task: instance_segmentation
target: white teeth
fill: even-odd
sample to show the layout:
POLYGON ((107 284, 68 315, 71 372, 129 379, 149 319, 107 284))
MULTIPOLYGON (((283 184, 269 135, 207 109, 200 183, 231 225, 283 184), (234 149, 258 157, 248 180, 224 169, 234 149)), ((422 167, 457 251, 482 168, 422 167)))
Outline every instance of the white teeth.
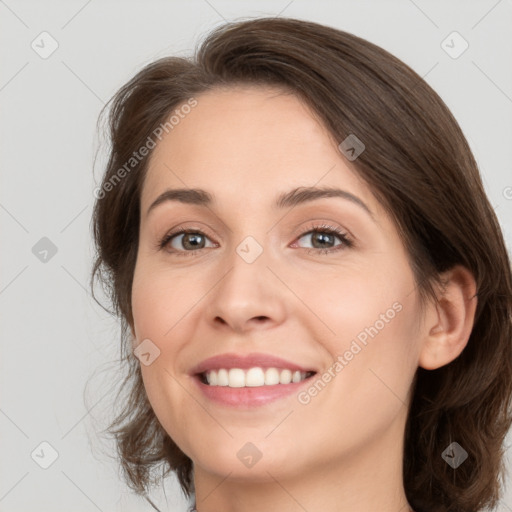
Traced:
POLYGON ((218 381, 218 377, 217 372, 211 372, 209 376, 209 384, 213 386, 217 385, 218 381))
POLYGON ((228 386, 231 387, 245 387, 245 372, 241 369, 235 368, 229 369, 228 376, 229 381, 228 386))
POLYGON ((247 387, 256 387, 281 384, 297 383, 305 379, 307 374, 306 372, 294 371, 287 369, 268 368, 266 370, 260 367, 254 367, 247 370, 237 368, 213 370, 206 372, 206 380, 210 386, 226 386, 234 388, 247 387))
POLYGON ((279 383, 279 378, 280 374, 278 370, 275 368, 269 368, 265 373, 265 385, 275 385, 279 383))
POLYGON ((282 369, 280 375, 280 383, 283 384, 287 384, 291 383, 292 377, 292 373, 291 371, 287 369, 282 369))
MULTIPOLYGON (((228 386, 229 382, 228 374, 227 370, 223 369, 221 369, 217 372, 217 385, 222 386, 228 386)), ((209 383, 214 386, 213 382, 213 378, 211 382, 209 379, 209 383)))
POLYGON ((265 374, 262 368, 256 367, 248 370, 245 376, 245 385, 248 387, 254 387, 263 386, 265 383, 265 374))

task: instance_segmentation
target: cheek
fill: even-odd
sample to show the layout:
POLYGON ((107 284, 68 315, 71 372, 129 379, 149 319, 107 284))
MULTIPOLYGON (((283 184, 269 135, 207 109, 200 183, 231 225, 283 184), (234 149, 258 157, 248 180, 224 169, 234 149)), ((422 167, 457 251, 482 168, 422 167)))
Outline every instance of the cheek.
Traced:
POLYGON ((392 401, 394 392, 405 401, 410 382, 416 370, 419 353, 419 332, 417 328, 420 309, 413 276, 409 269, 399 272, 390 265, 389 270, 382 266, 344 275, 333 275, 316 285, 321 292, 309 294, 309 304, 328 329, 322 343, 334 361, 341 361, 342 368, 338 365, 334 370, 335 375, 343 375, 342 379, 335 379, 336 385, 345 388, 339 392, 344 396, 348 393, 354 396, 359 392, 374 403, 388 394, 392 401))
POLYGON ((159 356, 148 366, 141 363, 141 371, 147 395, 155 414, 173 439, 180 441, 184 428, 185 417, 178 420, 176 414, 186 409, 191 399, 183 391, 183 384, 179 383, 176 378, 180 373, 179 363, 188 340, 192 337, 195 323, 190 321, 194 314, 194 306, 199 302, 202 292, 199 281, 190 278, 190 272, 181 272, 179 277, 175 271, 172 275, 155 265, 141 265, 135 271, 132 289, 132 304, 136 341, 136 346, 149 338, 158 348, 159 356))
POLYGON ((163 343, 172 336, 174 328, 178 327, 182 328, 186 323, 186 315, 200 299, 201 295, 198 283, 191 279, 188 272, 181 272, 180 275, 163 271, 161 269, 141 266, 135 270, 132 292, 132 306, 136 337, 139 342, 146 338, 160 340, 159 343, 163 343))
POLYGON ((194 301, 194 291, 187 285, 187 278, 166 277, 162 270, 148 266, 136 268, 132 290, 132 306, 137 344, 149 338, 158 348, 159 356, 149 365, 140 364, 143 383, 149 402, 159 422, 170 437, 187 453, 187 441, 185 433, 191 428, 188 415, 181 414, 190 407, 190 398, 183 390, 183 384, 177 381, 177 367, 181 352, 186 344, 187 334, 183 332, 188 327, 187 314, 194 301))
POLYGON ((201 417, 201 410, 194 409, 195 402, 190 400, 190 396, 183 391, 183 384, 179 384, 168 366, 163 359, 159 358, 150 366, 146 367, 142 365, 141 370, 144 387, 151 407, 159 423, 164 430, 186 455, 191 456, 194 440, 190 438, 189 433, 194 431, 197 426, 197 417, 201 417))
POLYGON ((382 262, 369 264, 361 264, 347 268, 335 268, 325 272, 305 272, 292 280, 296 294, 308 307, 311 314, 307 316, 316 319, 317 325, 326 333, 325 340, 335 349, 342 348, 357 336, 362 342, 375 333, 375 328, 380 333, 385 331, 389 332, 398 327, 404 309, 408 310, 407 317, 416 313, 415 292, 414 278, 409 270, 398 271, 390 264, 388 269, 382 262))

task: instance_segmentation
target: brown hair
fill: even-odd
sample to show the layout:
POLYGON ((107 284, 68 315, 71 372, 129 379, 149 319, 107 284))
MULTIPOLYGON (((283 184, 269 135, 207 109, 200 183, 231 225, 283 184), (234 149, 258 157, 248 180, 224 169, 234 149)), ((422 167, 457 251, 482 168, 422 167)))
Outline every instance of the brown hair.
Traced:
POLYGON ((142 495, 160 478, 151 479, 156 466, 162 466, 162 477, 174 470, 187 497, 193 492, 192 463, 161 427, 147 399, 138 361, 131 352, 130 329, 133 324, 130 296, 137 251, 141 192, 150 154, 143 158, 108 190, 106 186, 159 125, 190 98, 212 88, 245 84, 276 85, 294 93, 305 101, 339 143, 354 133, 367 147, 352 164, 394 220, 408 252, 421 296, 435 298, 434 287, 441 273, 459 263, 469 269, 476 279, 478 300, 474 326, 466 348, 452 363, 435 370, 417 369, 405 433, 403 477, 407 500, 416 511, 474 511, 497 504, 500 497, 500 480, 505 472, 503 441, 512 423, 512 283, 510 262, 495 213, 484 192, 477 165, 461 129, 443 101, 419 75, 385 50, 349 33, 315 23, 285 18, 262 18, 225 24, 208 35, 193 59, 167 57, 146 66, 118 91, 111 101, 109 119, 110 155, 93 215, 94 238, 97 250, 91 280, 92 289, 97 276, 107 290, 122 326, 122 359, 126 366, 124 409, 110 426, 128 485, 142 495), (469 453, 468 461, 455 470, 442 459, 442 451, 455 440, 469 453))

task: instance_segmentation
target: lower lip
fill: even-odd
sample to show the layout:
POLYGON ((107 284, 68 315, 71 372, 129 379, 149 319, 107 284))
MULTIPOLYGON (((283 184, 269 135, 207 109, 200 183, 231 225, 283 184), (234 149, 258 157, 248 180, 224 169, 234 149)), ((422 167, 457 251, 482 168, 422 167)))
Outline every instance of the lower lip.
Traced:
POLYGON ((239 408, 261 406, 272 402, 298 392, 302 386, 309 384, 311 377, 297 383, 283 384, 279 384, 268 386, 233 388, 226 386, 210 386, 202 382, 199 376, 194 376, 195 381, 204 395, 209 399, 220 404, 239 408))

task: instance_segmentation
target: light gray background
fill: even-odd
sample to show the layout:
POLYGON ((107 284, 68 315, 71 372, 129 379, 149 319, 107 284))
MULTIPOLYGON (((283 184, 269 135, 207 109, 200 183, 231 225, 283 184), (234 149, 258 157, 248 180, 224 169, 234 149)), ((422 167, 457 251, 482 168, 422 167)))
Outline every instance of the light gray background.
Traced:
MULTIPOLYGON (((511 245, 512 188, 512 0, 449 1, 406 0, 386 1, 226 1, 222 0, 164 1, 111 1, 104 0, 32 1, 0 0, 0 45, 3 59, 0 71, 0 129, 1 161, 0 218, 2 238, 0 293, 2 349, 0 359, 0 511, 153 511, 149 504, 134 497, 119 479, 116 462, 105 457, 101 449, 110 447, 95 434, 112 407, 112 385, 119 381, 113 361, 118 354, 118 326, 90 297, 88 283, 92 254, 90 227, 94 187, 99 183, 105 156, 101 151, 93 171, 94 155, 99 143, 95 125, 101 107, 124 82, 149 61, 170 54, 186 55, 211 28, 234 18, 279 14, 324 23, 353 33, 384 47, 415 69, 443 98, 459 122, 480 166, 488 195, 497 212, 510 249, 511 245), (469 44, 468 50, 455 60, 444 51, 440 44, 452 31, 458 31, 469 44), (30 45, 45 30, 58 42, 58 49, 45 60, 30 45), (42 237, 50 238, 58 252, 44 263, 31 250, 42 237), (46 440, 58 453, 58 459, 47 469, 43 469, 30 457, 35 448, 41 462, 48 461, 52 451, 39 444, 46 440)), ((167 483, 167 497, 157 492, 152 496, 163 510, 185 510, 186 502, 181 496, 175 481, 167 483)), ((500 512, 512 511, 511 486, 499 507, 500 512)))

